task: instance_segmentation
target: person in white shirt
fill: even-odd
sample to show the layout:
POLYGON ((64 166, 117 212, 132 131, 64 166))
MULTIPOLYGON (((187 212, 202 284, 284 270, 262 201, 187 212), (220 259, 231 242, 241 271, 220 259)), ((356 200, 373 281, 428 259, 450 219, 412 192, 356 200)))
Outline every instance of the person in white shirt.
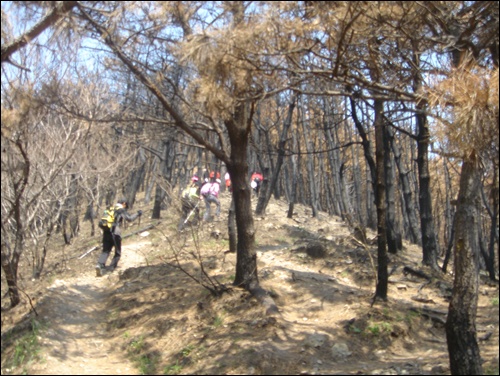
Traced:
POLYGON ((216 206, 216 211, 215 215, 218 221, 220 215, 220 202, 218 198, 220 189, 221 180, 219 179, 212 180, 201 188, 201 195, 204 197, 206 208, 203 219, 205 221, 209 221, 211 218, 211 205, 213 202, 216 206))

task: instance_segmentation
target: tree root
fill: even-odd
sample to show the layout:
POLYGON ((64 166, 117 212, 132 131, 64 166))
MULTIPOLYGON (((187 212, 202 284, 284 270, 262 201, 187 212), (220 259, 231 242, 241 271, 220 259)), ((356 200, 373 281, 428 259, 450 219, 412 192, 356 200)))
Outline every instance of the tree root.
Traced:
POLYGON ((264 307, 266 311, 265 312, 267 316, 271 316, 280 315, 279 310, 274 300, 270 295, 271 294, 260 286, 255 286, 257 287, 250 288, 249 291, 264 307))

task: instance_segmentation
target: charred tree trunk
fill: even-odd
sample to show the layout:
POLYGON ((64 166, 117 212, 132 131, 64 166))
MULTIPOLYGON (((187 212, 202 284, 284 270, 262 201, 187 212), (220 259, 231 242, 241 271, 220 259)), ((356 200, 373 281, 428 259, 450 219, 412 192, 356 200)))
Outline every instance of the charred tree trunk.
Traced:
POLYGON ((251 116, 250 111, 245 104, 241 104, 236 107, 234 117, 225 121, 231 144, 231 148, 230 163, 227 164, 227 168, 230 174, 233 188, 233 196, 237 229, 237 252, 236 273, 233 285, 240 286, 251 292, 259 289, 259 283, 257 269, 257 257, 255 247, 255 231, 251 205, 251 199, 252 191, 248 179, 248 165, 247 156, 251 116))
MULTIPOLYGON (((297 159, 299 158, 295 155, 292 155, 290 159, 291 171, 291 175, 288 180, 288 186, 290 191, 289 196, 289 210, 288 208, 287 218, 293 218, 294 205, 296 201, 297 188, 298 170, 298 164, 297 159)), ((295 132, 292 136, 293 147, 295 151, 297 147, 297 138, 295 132)))
POLYGON ((59 216, 59 225, 62 230, 64 243, 68 245, 71 244, 71 240, 78 234, 79 230, 79 219, 78 196, 78 185, 77 180, 74 174, 71 177, 69 192, 68 196, 64 202, 62 210, 59 216))
POLYGON ((383 139, 384 155, 385 181, 386 187, 386 215, 387 237, 388 251, 393 254, 395 254, 402 249, 402 236, 397 224, 396 217, 396 209, 395 198, 396 194, 394 165, 393 164, 393 159, 390 152, 391 148, 391 141, 388 127, 384 125, 384 141, 383 139))
POLYGON ((446 323, 446 333, 450 363, 450 367, 452 375, 477 375, 482 374, 481 361, 476 331, 476 318, 478 295, 479 273, 479 255, 478 222, 479 210, 480 174, 479 161, 476 155, 472 154, 464 160, 460 180, 460 188, 455 223, 456 228, 454 254, 454 265, 455 275, 452 298, 449 307, 448 317, 446 323))
POLYGON ((144 151, 141 147, 138 152, 137 161, 138 159, 138 166, 132 170, 130 174, 128 179, 128 183, 125 188, 124 192, 129 208, 133 208, 135 201, 136 196, 139 189, 144 180, 146 163, 146 158, 144 154, 144 151))
POLYGON ((455 222, 453 222, 452 225, 446 251, 441 269, 443 273, 446 273, 448 264, 451 257, 454 242, 455 232, 455 222))
MULTIPOLYGON (((332 177, 329 178, 332 180, 328 185, 332 190, 332 210, 334 214, 343 217, 349 212, 348 208, 349 208, 345 195, 343 195, 344 187, 342 184, 342 167, 343 167, 338 146, 338 142, 335 131, 332 127, 332 122, 330 122, 325 119, 324 124, 324 132, 327 143, 328 153, 327 155, 332 177)), ((329 108, 325 102, 325 111, 330 117, 334 114, 331 114, 329 108)))
POLYGON ((27 186, 30 172, 31 164, 27 154, 21 142, 15 143, 24 159, 23 171, 23 175, 13 187, 15 190, 15 197, 10 215, 12 220, 12 228, 7 228, 8 222, 2 218, 1 235, 1 265, 4 272, 8 287, 8 291, 11 307, 17 306, 20 302, 19 290, 17 285, 18 277, 18 268, 20 257, 25 245, 25 223, 22 217, 22 201, 24 192, 27 186), (9 232, 15 232, 13 245, 10 239, 9 232))
POLYGON ((377 257, 378 262, 377 275, 377 283, 376 287, 375 298, 380 298, 387 301, 388 281, 388 266, 387 247, 386 210, 385 206, 386 202, 385 181, 386 181, 385 172, 385 166, 384 129, 384 124, 382 116, 383 110, 383 102, 376 99, 374 103, 375 116, 376 158, 376 188, 375 193, 377 213, 377 244, 378 248, 377 257))
POLYGON ((492 281, 496 281, 495 260, 495 245, 496 243, 498 248, 498 206, 499 202, 498 193, 499 195, 498 186, 498 169, 494 168, 493 175, 493 182, 490 196, 492 201, 492 206, 489 202, 484 191, 484 186, 481 187, 481 194, 484 206, 485 206, 491 220, 489 237, 488 250, 485 249, 484 256, 489 276, 492 281))
POLYGON ((311 124, 306 124, 306 121, 309 121, 302 116, 302 128, 303 130, 305 147, 307 152, 307 160, 306 165, 310 197, 309 198, 309 203, 311 207, 312 211, 312 216, 317 218, 319 211, 318 196, 316 186, 316 180, 314 174, 314 141, 310 134, 310 130, 311 124))
MULTIPOLYGON (((443 165, 445 184, 445 244, 449 244, 451 239, 452 243, 453 235, 452 233, 454 216, 454 211, 451 204, 451 196, 452 198, 451 189, 451 181, 447 164, 447 159, 443 157, 443 165)), ((446 270, 443 267, 442 270, 446 270)))
MULTIPOLYGON (((417 144, 418 148, 417 164, 418 166, 420 192, 419 193, 419 201, 421 225, 423 254, 423 264, 429 266, 434 269, 438 269, 437 263, 437 259, 439 252, 432 211, 432 203, 428 157, 428 153, 430 134, 425 115, 421 112, 417 112, 416 116, 419 131, 417 144)), ((422 106, 417 106, 420 111, 424 110, 422 106)))
POLYGON ((150 172, 149 177, 147 183, 144 200, 144 204, 149 204, 154 186, 155 186, 158 167, 158 160, 159 160, 158 156, 154 156, 153 162, 151 163, 150 168, 150 172))
POLYGON ((415 206, 413 200, 413 194, 409 177, 409 174, 402 159, 402 154, 399 145, 395 142, 392 129, 388 128, 388 134, 391 139, 391 146, 399 175, 399 179, 403 196, 403 210, 406 215, 408 225, 407 227, 410 240, 416 244, 421 244, 421 238, 415 206))
MULTIPOLYGON (((417 144, 417 160, 419 187, 419 205, 422 237, 423 259, 423 264, 428 266, 438 271, 437 259, 439 254, 439 250, 432 209, 432 203, 430 179, 428 153, 430 138, 430 133, 425 112, 425 105, 422 101, 416 102, 416 114, 415 116, 418 129, 417 144)), ((420 91, 422 84, 421 72, 415 72, 413 79, 413 89, 415 93, 420 91)), ((420 56, 414 54, 413 61, 415 67, 420 67, 420 56)))
POLYGON ((356 103, 354 99, 350 96, 351 111, 352 115, 351 115, 359 135, 361 136, 363 150, 366 162, 368 165, 370 174, 368 178, 370 181, 370 187, 367 187, 367 224, 369 227, 373 227, 371 216, 371 210, 372 204, 371 193, 376 191, 376 185, 377 177, 376 164, 372 154, 371 148, 370 141, 362 123, 359 119, 356 108, 356 103), (372 189, 370 192, 370 188, 372 189))
POLYGON ((174 156, 172 152, 172 142, 168 140, 164 142, 163 158, 161 158, 160 165, 160 172, 161 178, 157 179, 155 197, 152 214, 152 219, 160 219, 161 210, 162 210, 164 201, 166 197, 167 193, 166 181, 167 181, 172 172, 171 164, 175 161, 174 156))
MULTIPOLYGON (((263 185, 259 197, 256 209, 256 215, 262 215, 264 214, 270 199, 271 195, 277 184, 279 176, 283 162, 285 153, 285 146, 288 135, 288 132, 291 126, 293 111, 295 107, 296 95, 295 93, 291 99, 288 109, 287 117, 284 122, 282 131, 280 137, 278 148, 278 156, 275 169, 273 169, 273 173, 270 182, 267 187, 263 185)), ((269 178, 264 174, 265 179, 269 178)))
POLYGON ((5 276, 7 282, 9 298, 10 298, 11 307, 17 306, 20 302, 20 298, 19 291, 17 285, 17 272, 20 254, 16 252, 12 255, 11 259, 2 249, 1 256, 2 269, 4 270, 5 276))
POLYGON ((237 249, 237 232, 235 216, 235 210, 234 197, 232 197, 228 216, 228 225, 229 247, 229 252, 234 253, 236 253, 237 249))
MULTIPOLYGON (((354 190, 354 194, 351 202, 353 203, 354 208, 355 218, 361 226, 366 227, 367 221, 365 214, 366 212, 364 203, 362 191, 362 174, 359 159, 359 149, 356 147, 351 147, 351 158, 353 165, 353 170, 352 175, 354 190)), ((348 134, 348 142, 352 143, 354 142, 352 132, 352 128, 349 126, 347 121, 344 121, 346 134, 348 134)), ((343 185, 341 189, 344 189, 343 185)))
POLYGON ((33 260, 33 278, 38 279, 40 278, 44 267, 47 253, 49 245, 49 241, 51 240, 52 234, 55 227, 55 221, 51 221, 47 225, 47 229, 45 235, 45 237, 41 253, 37 250, 35 250, 33 260))

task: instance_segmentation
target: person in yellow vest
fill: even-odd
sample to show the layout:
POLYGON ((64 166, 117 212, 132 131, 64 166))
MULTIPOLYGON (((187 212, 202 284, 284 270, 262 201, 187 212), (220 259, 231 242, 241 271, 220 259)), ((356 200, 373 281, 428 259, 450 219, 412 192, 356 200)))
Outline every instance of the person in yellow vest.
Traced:
POLYGON ((129 222, 133 221, 142 215, 142 211, 140 210, 135 214, 131 215, 127 213, 128 204, 126 200, 122 199, 117 202, 114 213, 114 222, 112 223, 110 228, 103 230, 103 241, 102 239, 103 249, 101 254, 99 257, 96 267, 96 275, 101 277, 105 270, 112 271, 116 268, 121 257, 121 226, 125 220, 129 222), (115 253, 110 265, 106 268, 105 264, 113 247, 115 248, 115 253))
POLYGON ((191 184, 187 188, 183 190, 181 198, 182 208, 182 214, 181 219, 178 226, 178 231, 182 231, 187 223, 196 224, 199 220, 199 214, 200 190, 199 179, 195 174, 191 180, 191 184))

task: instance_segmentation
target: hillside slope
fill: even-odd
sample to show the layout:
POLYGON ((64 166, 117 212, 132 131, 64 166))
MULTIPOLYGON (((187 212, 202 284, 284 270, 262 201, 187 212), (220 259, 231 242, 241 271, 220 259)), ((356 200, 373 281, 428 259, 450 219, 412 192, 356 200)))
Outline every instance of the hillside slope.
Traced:
MULTIPOLYGON (((280 315, 267 316, 261 305, 244 290, 234 287, 217 299, 177 267, 172 257, 176 252, 182 269, 200 279, 204 270, 214 282, 231 286, 235 271, 236 255, 224 252, 227 248, 225 221, 204 224, 194 232, 176 233, 177 212, 147 232, 125 239, 119 270, 100 278, 95 277, 94 268, 98 250, 81 259, 82 243, 66 250, 67 261, 64 266, 30 287, 40 323, 38 359, 16 368, 6 360, 15 353, 14 340, 2 344, 2 374, 13 374, 23 371, 32 374, 449 374, 444 327, 452 281, 452 276, 435 276, 420 266, 421 250, 408 244, 402 253, 391 257, 390 270, 389 301, 371 304, 375 286, 376 248, 355 239, 347 225, 338 218, 323 214, 318 218, 311 218, 309 209, 297 204, 294 219, 286 219, 287 204, 272 200, 265 218, 256 218, 259 277, 263 287, 269 291, 279 308, 280 315), (307 255, 307 244, 323 244, 328 254, 315 258, 307 255), (429 281, 407 270, 419 270, 432 277, 429 281)), ((485 371, 498 373, 498 286, 482 283, 480 293, 477 325, 485 371)), ((2 332, 20 323, 26 305, 2 313, 2 332)), ((223 210, 229 207, 229 196, 222 198, 223 210)), ((147 224, 143 223, 129 228, 129 233, 147 224)))

